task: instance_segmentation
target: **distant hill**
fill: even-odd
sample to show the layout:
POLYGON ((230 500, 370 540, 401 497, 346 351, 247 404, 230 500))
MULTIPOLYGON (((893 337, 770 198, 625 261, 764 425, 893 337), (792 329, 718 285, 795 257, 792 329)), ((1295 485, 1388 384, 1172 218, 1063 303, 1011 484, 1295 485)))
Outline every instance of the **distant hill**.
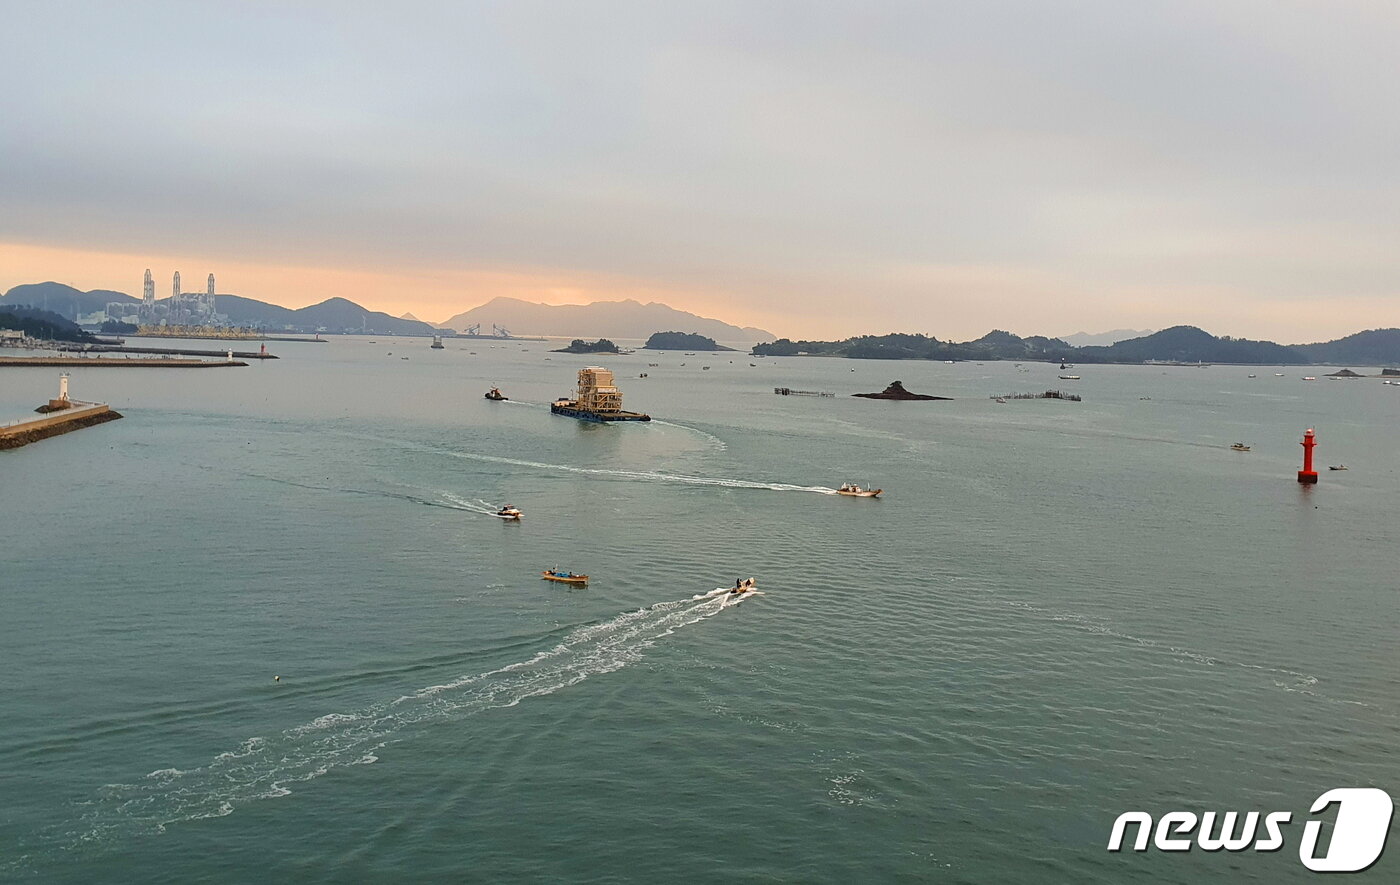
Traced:
MULTIPOLYGON (((235 325, 274 331, 313 332, 363 332, 371 334, 428 336, 437 331, 427 323, 393 317, 383 312, 371 311, 344 298, 335 297, 314 305, 295 310, 237 295, 219 294, 216 298, 216 310, 229 317, 229 322, 235 325)), ((70 321, 81 315, 103 310, 108 302, 136 303, 140 300, 127 294, 108 290, 81 291, 57 282, 17 285, 0 297, 0 311, 12 305, 27 305, 51 311, 70 321)))
POLYGON ((793 341, 786 339, 754 346, 753 353, 766 356, 826 355, 865 359, 1010 360, 1065 360, 1083 363, 1141 363, 1148 361, 1261 365, 1305 365, 1311 363, 1341 365, 1387 366, 1400 365, 1400 329, 1374 330, 1319 344, 1286 346, 1272 342, 1214 336, 1195 326, 1179 326, 1105 346, 1075 347, 1060 339, 1033 336, 1024 338, 998 329, 970 343, 944 342, 930 336, 900 333, 878 336, 861 336, 840 341, 793 341))
POLYGON ((1148 360, 1265 365, 1270 364, 1300 364, 1308 362, 1307 356, 1298 350, 1271 342, 1217 337, 1193 326, 1176 326, 1147 336, 1118 342, 1106 347, 1086 347, 1078 349, 1078 359, 1083 362, 1139 363, 1148 360))
POLYGON ((1365 331, 1328 342, 1293 346, 1292 349, 1301 352, 1313 363, 1336 365, 1348 364, 1382 366, 1400 366, 1400 329, 1391 328, 1365 331))
POLYGON ((1078 332, 1071 335, 1059 336, 1061 340, 1075 347, 1096 346, 1105 346, 1129 339, 1144 337, 1152 334, 1154 330, 1117 329, 1100 333, 1094 333, 1078 332))
POLYGON ((134 302, 139 300, 123 293, 106 290, 81 291, 65 284, 50 281, 41 283, 14 286, 0 298, 0 310, 9 305, 27 305, 50 311, 70 321, 76 320, 78 316, 105 309, 107 302, 118 301, 134 302))
POLYGON ((0 305, 0 329, 19 330, 29 337, 44 340, 87 342, 94 340, 93 336, 81 330, 76 324, 53 312, 27 305, 0 305))
POLYGON ((438 325, 443 328, 460 330, 478 324, 489 330, 493 324, 507 328, 515 335, 575 336, 580 337, 646 338, 659 329, 677 329, 721 340, 739 341, 772 340, 774 336, 765 330, 749 327, 740 327, 675 309, 657 302, 643 304, 634 300, 595 302, 585 305, 547 305, 506 297, 498 297, 482 305, 452 317, 438 325))

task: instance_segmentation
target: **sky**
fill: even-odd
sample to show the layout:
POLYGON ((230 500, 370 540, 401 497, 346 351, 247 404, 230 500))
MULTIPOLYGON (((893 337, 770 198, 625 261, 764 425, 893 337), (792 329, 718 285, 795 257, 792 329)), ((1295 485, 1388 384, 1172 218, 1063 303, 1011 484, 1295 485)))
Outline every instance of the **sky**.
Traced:
POLYGON ((905 331, 964 341, 998 327, 1025 335, 1193 324, 1218 334, 1304 343, 1400 322, 1400 5, 1388 0, 1076 0, 632 2, 86 2, 0 0, 0 290, 46 279, 137 294, 148 266, 163 296, 175 269, 194 282, 216 272, 220 290, 297 308, 339 295, 378 310, 438 321, 502 294, 554 304, 638 298, 797 338, 905 331))

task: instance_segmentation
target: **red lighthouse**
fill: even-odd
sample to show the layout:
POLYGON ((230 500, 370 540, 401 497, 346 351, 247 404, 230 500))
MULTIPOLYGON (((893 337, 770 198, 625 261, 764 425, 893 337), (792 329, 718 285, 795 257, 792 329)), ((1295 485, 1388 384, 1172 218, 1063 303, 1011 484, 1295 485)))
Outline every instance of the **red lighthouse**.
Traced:
POLYGON ((1315 484, 1318 480, 1318 474, 1313 468, 1313 449, 1316 444, 1314 430, 1310 428, 1305 433, 1301 444, 1304 448, 1304 454, 1303 469, 1297 473, 1297 482, 1306 484, 1315 484))

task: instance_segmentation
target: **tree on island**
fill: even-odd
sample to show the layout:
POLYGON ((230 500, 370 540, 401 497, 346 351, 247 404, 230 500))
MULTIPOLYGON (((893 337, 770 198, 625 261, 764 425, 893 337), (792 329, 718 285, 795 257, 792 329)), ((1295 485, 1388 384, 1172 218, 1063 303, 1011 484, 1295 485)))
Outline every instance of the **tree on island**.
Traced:
POLYGON ((597 341, 592 343, 587 342, 582 339, 574 339, 568 347, 553 350, 553 352, 580 354, 593 353, 619 353, 619 350, 615 344, 606 338, 601 338, 597 341))
POLYGON ((695 333, 668 331, 651 334, 643 349, 663 350, 700 351, 733 351, 734 349, 717 344, 714 339, 695 333))
POLYGON ((0 311, 0 328, 20 331, 29 337, 42 340, 48 340, 78 342, 90 342, 94 340, 93 336, 83 331, 74 323, 55 313, 38 308, 20 305, 6 305, 0 311))

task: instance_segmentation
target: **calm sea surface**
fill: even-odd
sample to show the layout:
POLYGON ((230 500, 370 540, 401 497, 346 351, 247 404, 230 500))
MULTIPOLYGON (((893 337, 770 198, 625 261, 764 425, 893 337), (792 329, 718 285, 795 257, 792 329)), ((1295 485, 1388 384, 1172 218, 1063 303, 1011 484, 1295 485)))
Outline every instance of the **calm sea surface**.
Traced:
MULTIPOLYGON (((126 419, 0 454, 0 879, 53 882, 446 881, 677 882, 1303 882, 1297 849, 1310 801, 1333 786, 1378 786, 1400 796, 1400 460, 1400 389, 1374 380, 1301 382, 1328 369, 1079 367, 1080 381, 1059 381, 1057 365, 902 363, 641 352, 602 358, 651 425, 598 426, 550 415, 546 404, 598 359, 546 353, 551 344, 347 338, 324 344, 270 343, 283 360, 225 370, 73 370, 73 395, 110 402, 126 419), (1292 810, 1286 849, 1275 853, 1108 854, 1111 822, 1129 810, 1292 810), (1320 464, 1348 464, 1309 490, 1294 482, 1305 428, 1317 427, 1320 464), (849 398, 895 380, 954 402, 894 403, 849 398), (992 402, 989 396, 1060 387, 1085 400, 992 402), (554 564, 593 576, 586 590, 547 584, 538 574, 554 564), (880 501, 840 498, 822 491, 848 480, 885 488, 880 501), (764 595, 704 597, 752 574, 764 595), (775 397, 773 386, 833 391, 837 398, 775 397), (525 511, 518 525, 488 515, 506 501, 525 511), (483 400, 495 383, 512 402, 483 400)), ((57 388, 57 369, 0 373, 0 422, 22 417, 57 388)), ((1400 878, 1400 848, 1367 875, 1400 878)))

